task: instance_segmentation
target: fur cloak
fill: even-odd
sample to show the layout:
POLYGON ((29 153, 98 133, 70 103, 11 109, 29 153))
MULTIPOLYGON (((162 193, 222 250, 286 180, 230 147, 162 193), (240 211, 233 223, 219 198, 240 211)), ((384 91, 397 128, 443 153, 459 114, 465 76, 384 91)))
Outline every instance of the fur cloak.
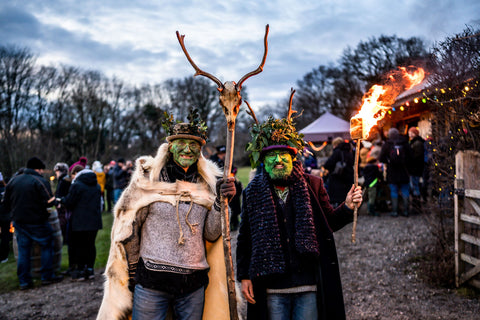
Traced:
MULTIPOLYGON (((177 199, 192 201, 208 209, 212 208, 215 200, 216 180, 222 173, 216 165, 202 156, 198 159, 197 167, 201 179, 196 183, 182 181, 168 182, 159 181, 160 172, 167 162, 169 154, 167 143, 161 145, 155 157, 145 156, 136 160, 135 170, 128 186, 124 191, 114 208, 114 220, 111 233, 111 244, 105 274, 104 294, 97 320, 116 319, 128 318, 131 313, 133 301, 133 294, 128 287, 132 271, 132 260, 138 262, 139 240, 131 240, 139 229, 144 218, 139 216, 139 210, 154 202, 160 201, 169 203, 175 206, 177 199), (191 195, 187 198, 183 199, 181 194, 186 191, 191 195), (129 243, 125 245, 127 238, 129 243)), ((228 299, 222 237, 214 242, 206 244, 207 258, 210 267, 209 276, 209 283, 205 295, 205 305, 203 319, 229 319, 228 299)))

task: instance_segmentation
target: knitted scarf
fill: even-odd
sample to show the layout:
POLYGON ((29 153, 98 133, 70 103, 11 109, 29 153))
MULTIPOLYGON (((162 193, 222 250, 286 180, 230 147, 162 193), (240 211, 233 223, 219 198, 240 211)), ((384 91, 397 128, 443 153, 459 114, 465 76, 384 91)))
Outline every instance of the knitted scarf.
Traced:
MULTIPOLYGON (((262 167, 245 190, 246 199, 244 212, 249 216, 252 248, 252 255, 249 273, 252 278, 262 276, 286 272, 286 263, 280 238, 280 230, 277 218, 275 204, 271 182, 267 172, 262 167)), ((292 172, 286 182, 290 191, 290 201, 293 201, 293 208, 295 215, 295 248, 298 253, 319 255, 319 247, 316 235, 313 215, 307 183, 304 177, 303 168, 300 162, 294 160, 292 172)))

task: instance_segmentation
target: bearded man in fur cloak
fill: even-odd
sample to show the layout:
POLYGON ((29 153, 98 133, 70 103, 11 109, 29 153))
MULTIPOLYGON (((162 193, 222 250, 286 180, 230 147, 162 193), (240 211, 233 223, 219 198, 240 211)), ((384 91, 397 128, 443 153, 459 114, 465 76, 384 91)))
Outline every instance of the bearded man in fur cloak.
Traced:
MULTIPOLYGON (((213 294, 226 291, 226 279, 221 238, 220 193, 229 199, 235 195, 234 179, 220 180, 221 172, 215 164, 202 156, 201 149, 206 141, 206 126, 199 118, 196 110, 192 110, 189 116, 190 123, 174 123, 172 116, 163 123, 168 132, 167 142, 161 145, 155 157, 144 156, 136 160, 136 167, 128 186, 115 206, 110 251, 105 273, 106 279, 103 299, 97 319, 123 319, 132 314, 132 319, 165 319, 169 307, 178 319, 201 319, 204 313, 205 289, 213 294), (211 259, 217 255, 214 266, 211 259), (206 250, 205 241, 210 242, 206 250)), ((217 301, 213 312, 222 320, 222 301, 217 301)))
POLYGON ((361 189, 352 185, 344 203, 334 210, 330 204, 328 195, 321 178, 305 173, 301 162, 295 159, 298 151, 302 151, 305 145, 302 136, 298 134, 290 118, 277 120, 270 117, 264 124, 255 124, 251 131, 253 139, 247 146, 247 151, 251 151, 251 166, 258 169, 256 175, 243 192, 241 221, 237 241, 237 278, 242 284, 242 293, 248 302, 247 319, 334 319, 338 320, 345 319, 345 313, 342 290, 333 233, 352 221, 354 204, 360 205, 362 201, 361 189))

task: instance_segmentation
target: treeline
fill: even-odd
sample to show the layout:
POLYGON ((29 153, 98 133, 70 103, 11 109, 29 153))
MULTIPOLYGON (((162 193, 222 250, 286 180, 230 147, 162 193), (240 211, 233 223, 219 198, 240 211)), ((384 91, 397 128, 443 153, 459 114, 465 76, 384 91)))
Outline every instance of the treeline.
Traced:
POLYGON ((201 115, 210 129, 210 140, 214 143, 222 143, 222 137, 225 130, 224 117, 218 102, 218 94, 215 86, 207 79, 190 77, 182 79, 171 79, 159 84, 131 85, 117 78, 110 78, 97 71, 83 70, 69 66, 54 67, 37 65, 35 56, 29 49, 12 46, 0 46, 0 171, 8 176, 24 165, 27 159, 33 155, 37 155, 49 164, 60 161, 72 163, 80 156, 86 156, 92 160, 99 160, 104 163, 120 156, 132 159, 139 155, 155 153, 158 146, 164 140, 165 134, 161 124, 165 110, 173 114, 176 119, 185 121, 189 108, 193 106, 199 109, 201 115))
MULTIPOLYGON (((16 171, 31 155, 37 155, 53 166, 54 162, 63 161, 71 164, 81 156, 105 162, 120 156, 133 159, 139 155, 154 153, 165 136, 161 123, 165 111, 173 114, 176 119, 185 120, 190 106, 198 108, 209 129, 210 147, 224 143, 226 126, 224 116, 218 102, 218 93, 214 83, 204 77, 172 79, 156 84, 133 85, 115 77, 110 78, 95 70, 84 70, 70 66, 43 66, 37 64, 36 57, 29 49, 15 46, 0 46, 0 170, 7 176, 16 171)), ((347 47, 336 62, 316 67, 296 83, 293 104, 295 110, 303 110, 303 116, 296 119, 298 130, 304 127, 327 111, 347 120, 358 110, 363 95, 374 83, 382 83, 384 75, 389 71, 398 67, 414 65, 424 67, 431 74, 452 72, 457 81, 464 81, 464 74, 458 75, 456 63, 449 63, 447 55, 454 55, 462 42, 446 40, 430 50, 420 38, 415 37, 404 39, 393 36, 379 36, 359 43, 355 48, 347 47)), ((249 139, 248 129, 252 121, 245 111, 246 107, 242 105, 237 121, 234 158, 236 165, 248 165, 248 156, 243 150, 249 139)), ((469 70, 475 70, 479 50, 475 51, 475 32, 468 27, 462 35, 471 46, 467 53, 462 52, 461 61, 467 61, 469 70)), ((270 115, 284 117, 287 109, 289 93, 286 89, 285 99, 266 106, 257 112, 260 122, 270 115)), ((445 79, 431 76, 433 86, 439 86, 445 79)), ((242 91, 243 100, 249 100, 245 85, 242 91)))
MULTIPOLYGON (((383 84, 383 79, 388 72, 399 67, 407 67, 412 65, 428 69, 428 63, 430 54, 424 41, 416 36, 406 39, 395 36, 387 36, 383 35, 377 38, 373 37, 366 41, 361 41, 355 48, 347 47, 337 61, 329 64, 316 67, 301 79, 297 81, 296 92, 293 104, 295 110, 304 110, 303 116, 297 119, 298 127, 302 128, 311 123, 312 119, 316 119, 328 111, 348 121, 358 110, 361 105, 363 94, 374 84, 383 84)), ((277 106, 272 106, 269 110, 284 110, 280 106, 286 103, 281 101, 277 106)))

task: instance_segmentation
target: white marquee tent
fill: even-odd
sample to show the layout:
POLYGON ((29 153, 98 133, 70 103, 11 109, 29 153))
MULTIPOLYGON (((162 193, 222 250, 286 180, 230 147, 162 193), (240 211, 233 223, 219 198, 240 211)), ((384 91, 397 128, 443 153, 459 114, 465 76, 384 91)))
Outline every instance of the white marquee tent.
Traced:
POLYGON ((341 137, 345 139, 350 139, 350 123, 340 118, 339 118, 328 112, 326 113, 298 132, 305 134, 304 135, 304 140, 307 141, 316 142, 327 141, 329 137, 332 138, 341 137))

